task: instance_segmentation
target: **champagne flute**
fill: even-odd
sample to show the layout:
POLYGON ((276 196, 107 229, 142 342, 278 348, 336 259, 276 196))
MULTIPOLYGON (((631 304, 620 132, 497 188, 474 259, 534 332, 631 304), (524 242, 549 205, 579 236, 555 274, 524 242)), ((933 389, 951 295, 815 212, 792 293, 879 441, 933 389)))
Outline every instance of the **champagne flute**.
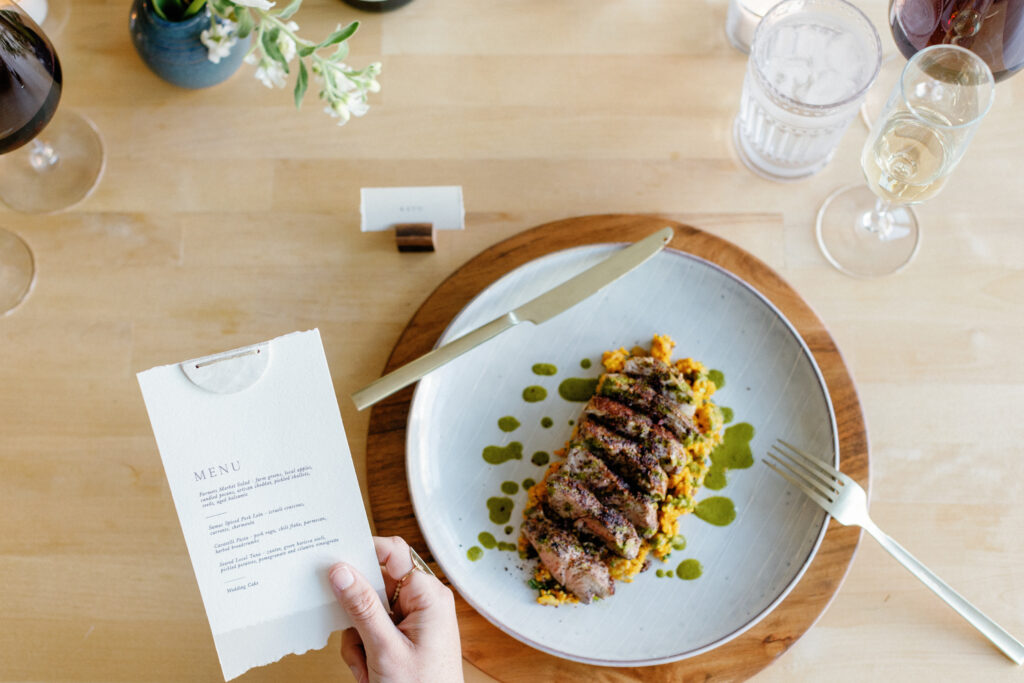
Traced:
POLYGON ((910 205, 922 202, 938 193, 962 157, 979 124, 990 109, 994 96, 994 78, 990 68, 978 55, 959 46, 939 45, 921 50, 908 61, 879 118, 874 122, 860 159, 867 184, 842 188, 827 198, 818 213, 816 227, 818 243, 829 262, 844 273, 861 277, 875 277, 898 272, 912 260, 920 245, 919 223, 910 205))
POLYGON ((62 69, 54 48, 41 29, 20 6, 8 0, 0 0, 0 201, 13 209, 28 213, 51 213, 65 209, 85 199, 97 185, 104 167, 103 145, 98 132, 88 119, 73 112, 57 109, 62 91, 62 69))

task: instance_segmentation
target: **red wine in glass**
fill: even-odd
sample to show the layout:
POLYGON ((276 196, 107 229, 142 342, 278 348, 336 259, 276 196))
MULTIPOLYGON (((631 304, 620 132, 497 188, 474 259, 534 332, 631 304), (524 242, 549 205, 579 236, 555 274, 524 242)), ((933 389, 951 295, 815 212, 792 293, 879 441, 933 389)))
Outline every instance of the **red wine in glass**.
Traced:
POLYGON ((0 154, 14 150, 36 137, 55 114, 60 98, 62 87, 62 75, 60 63, 52 46, 39 28, 27 15, 12 8, 0 8, 0 154))
POLYGON ((1024 67, 1024 0, 891 0, 889 18, 893 36, 899 50, 908 59, 918 51, 928 46, 940 44, 953 44, 969 49, 979 55, 991 69, 996 81, 1004 80, 1024 67))

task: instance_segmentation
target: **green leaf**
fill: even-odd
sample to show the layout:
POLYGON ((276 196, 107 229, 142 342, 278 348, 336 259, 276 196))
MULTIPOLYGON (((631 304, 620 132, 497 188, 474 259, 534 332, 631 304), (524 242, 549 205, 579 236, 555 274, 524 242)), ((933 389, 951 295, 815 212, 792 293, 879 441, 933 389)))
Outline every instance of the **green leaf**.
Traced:
POLYGON ((237 36, 239 40, 247 38, 254 28, 255 24, 249 9, 239 7, 237 12, 238 16, 238 23, 237 36))
POLYGON ((215 14, 225 18, 229 16, 234 7, 232 3, 227 0, 209 0, 209 3, 215 14))
POLYGON ((196 15, 205 5, 207 0, 192 0, 191 4, 189 4, 183 15, 183 18, 187 18, 196 15))
POLYGON ((153 0, 153 8, 156 14, 162 19, 166 21, 170 21, 165 10, 165 5, 171 0, 153 0))
POLYGON ((315 52, 318 46, 314 45, 308 46, 299 46, 297 49, 297 53, 299 57, 304 58, 309 56, 315 52))
POLYGON ((280 29, 275 28, 270 31, 263 33, 261 40, 262 46, 264 51, 267 56, 281 64, 285 73, 290 73, 288 64, 280 50, 277 44, 277 39, 280 34, 280 29))
POLYGON ((340 44, 335 52, 331 55, 330 60, 332 62, 339 62, 343 60, 348 56, 349 52, 349 46, 347 42, 345 42, 340 44))
POLYGON ((294 92, 295 104, 297 109, 301 107, 301 102, 306 92, 308 85, 308 73, 304 62, 300 60, 299 63, 299 69, 294 92))
POLYGON ((293 0, 287 7, 278 14, 278 18, 283 21, 287 21, 297 12, 301 5, 303 0, 293 0))
POLYGON ((326 47, 340 43, 351 37, 358 29, 359 25, 359 21, 354 21, 344 28, 340 27, 327 37, 319 46, 321 48, 326 47))

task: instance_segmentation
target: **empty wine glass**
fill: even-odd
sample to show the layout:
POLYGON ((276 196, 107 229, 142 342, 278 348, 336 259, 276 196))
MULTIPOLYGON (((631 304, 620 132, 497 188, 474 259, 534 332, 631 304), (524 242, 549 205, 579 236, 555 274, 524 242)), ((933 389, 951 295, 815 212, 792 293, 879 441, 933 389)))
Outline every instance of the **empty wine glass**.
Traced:
POLYGON ((826 199, 818 214, 816 228, 819 246, 830 263, 848 275, 874 277, 893 273, 905 267, 917 252, 920 242, 918 221, 910 205, 922 202, 938 193, 962 157, 979 124, 990 109, 994 96, 994 77, 986 63, 974 53, 958 46, 938 45, 921 50, 908 61, 879 118, 875 121, 861 154, 861 165, 868 184, 841 188, 826 199))

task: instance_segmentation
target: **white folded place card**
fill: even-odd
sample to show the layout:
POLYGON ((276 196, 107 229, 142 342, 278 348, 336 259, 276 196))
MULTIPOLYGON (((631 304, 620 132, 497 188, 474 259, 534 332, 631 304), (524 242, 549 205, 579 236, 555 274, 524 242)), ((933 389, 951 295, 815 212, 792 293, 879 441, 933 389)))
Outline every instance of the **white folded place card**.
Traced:
POLYGON ((383 231, 403 223, 431 223, 436 230, 460 230, 464 228, 465 213, 461 186, 434 186, 422 187, 361 188, 361 231, 383 231))
POLYGON ((339 559, 350 563, 368 578, 384 601, 384 587, 319 333, 315 330, 291 334, 260 344, 174 365, 158 367, 137 374, 226 680, 287 655, 324 647, 331 632, 351 625, 331 592, 326 570, 339 559))

